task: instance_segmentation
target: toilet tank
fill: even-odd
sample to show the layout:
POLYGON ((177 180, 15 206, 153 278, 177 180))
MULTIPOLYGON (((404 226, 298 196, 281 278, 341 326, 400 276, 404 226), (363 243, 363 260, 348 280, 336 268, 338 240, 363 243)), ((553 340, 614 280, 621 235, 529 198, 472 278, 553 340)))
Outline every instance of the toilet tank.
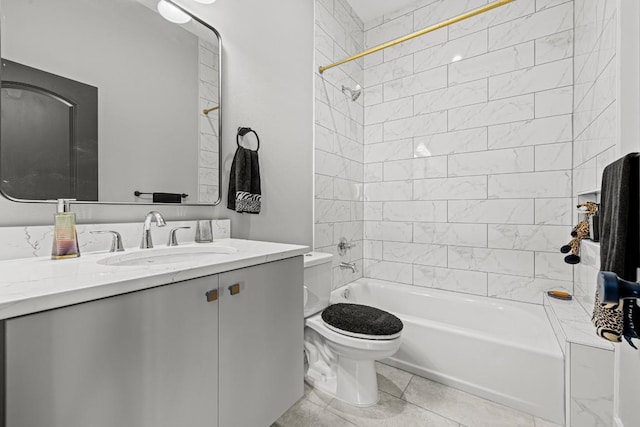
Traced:
POLYGON ((329 305, 329 299, 332 288, 332 254, 316 252, 312 252, 304 255, 304 316, 305 318, 321 311, 329 305))

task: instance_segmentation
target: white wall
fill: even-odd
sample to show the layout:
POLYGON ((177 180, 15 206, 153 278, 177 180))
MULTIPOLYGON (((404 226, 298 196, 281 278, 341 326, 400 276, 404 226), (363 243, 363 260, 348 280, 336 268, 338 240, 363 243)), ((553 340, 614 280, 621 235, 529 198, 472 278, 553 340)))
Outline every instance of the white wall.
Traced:
MULTIPOLYGON (((519 1, 369 56, 365 58, 364 208, 365 276, 417 285, 542 304, 543 289, 572 289, 573 268, 565 263, 558 249, 570 240, 573 65, 573 1, 519 1)), ((455 1, 425 1, 365 24, 365 43, 368 48, 487 4, 484 0, 455 1)))
MULTIPOLYGON (((226 209, 226 203, 213 207, 157 206, 167 219, 231 218, 233 237, 312 245, 312 229, 313 73, 313 0, 219 0, 212 7, 189 2, 189 8, 221 32, 223 43, 222 119, 223 123, 222 147, 224 163, 222 189, 223 201, 227 194, 230 164, 235 148, 235 130, 239 126, 250 126, 260 133, 262 144, 260 153, 263 199, 263 212, 259 215, 241 215, 226 209)), ((150 206, 89 205, 73 205, 80 222, 85 223, 141 221, 150 206)), ((0 198, 0 225, 50 224, 55 210, 53 205, 13 203, 0 198)))

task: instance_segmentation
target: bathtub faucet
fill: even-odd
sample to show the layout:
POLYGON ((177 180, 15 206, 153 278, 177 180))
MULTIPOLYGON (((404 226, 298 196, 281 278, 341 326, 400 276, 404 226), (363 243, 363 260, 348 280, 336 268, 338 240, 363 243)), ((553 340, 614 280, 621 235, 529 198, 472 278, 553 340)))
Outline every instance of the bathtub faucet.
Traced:
POLYGON ((358 270, 356 265, 355 262, 347 263, 349 262, 341 262, 339 266, 342 269, 351 269, 353 273, 356 273, 358 270))

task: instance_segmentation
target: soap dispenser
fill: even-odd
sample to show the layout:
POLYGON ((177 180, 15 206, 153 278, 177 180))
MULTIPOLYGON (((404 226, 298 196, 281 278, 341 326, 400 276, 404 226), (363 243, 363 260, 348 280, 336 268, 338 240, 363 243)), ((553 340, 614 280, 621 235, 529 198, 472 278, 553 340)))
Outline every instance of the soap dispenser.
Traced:
POLYGON ((75 213, 70 212, 70 202, 76 199, 58 199, 57 210, 54 219, 53 246, 52 247, 52 259, 58 259, 75 258, 80 256, 79 248, 76 229, 76 218, 75 213))

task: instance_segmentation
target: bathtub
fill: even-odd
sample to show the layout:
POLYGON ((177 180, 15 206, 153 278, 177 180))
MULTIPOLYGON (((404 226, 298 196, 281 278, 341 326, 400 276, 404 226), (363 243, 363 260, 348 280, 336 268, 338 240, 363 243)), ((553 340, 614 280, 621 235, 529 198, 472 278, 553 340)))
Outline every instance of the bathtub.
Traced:
POLYGON ((374 306, 393 313, 403 321, 402 343, 398 353, 383 362, 421 376, 560 424, 564 426, 564 365, 563 356, 543 307, 537 305, 494 299, 365 278, 360 279, 334 291, 331 297, 331 303, 348 302, 374 306))

